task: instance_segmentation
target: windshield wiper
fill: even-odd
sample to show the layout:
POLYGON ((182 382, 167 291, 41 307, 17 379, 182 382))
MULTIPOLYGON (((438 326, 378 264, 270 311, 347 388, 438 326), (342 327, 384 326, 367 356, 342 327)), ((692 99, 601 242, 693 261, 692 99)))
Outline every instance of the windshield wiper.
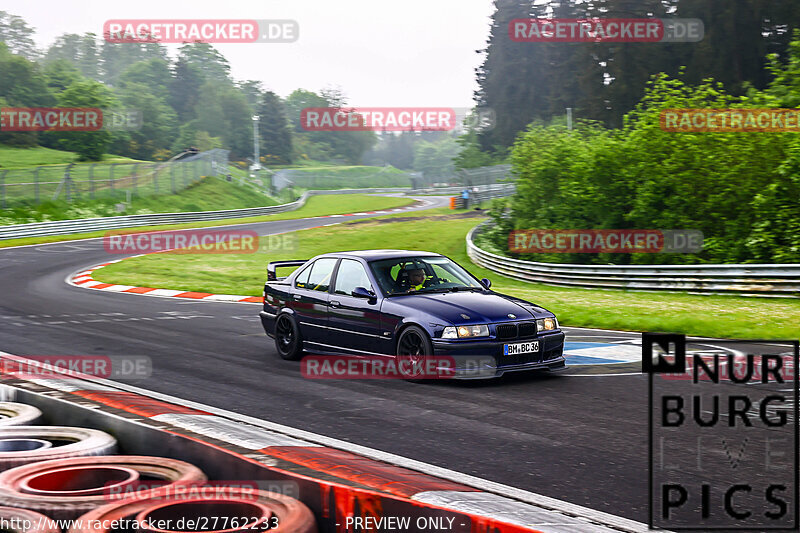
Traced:
POLYGON ((449 289, 447 289, 451 292, 467 291, 478 290, 482 291, 483 289, 479 287, 463 286, 459 286, 461 287, 453 287, 449 289))

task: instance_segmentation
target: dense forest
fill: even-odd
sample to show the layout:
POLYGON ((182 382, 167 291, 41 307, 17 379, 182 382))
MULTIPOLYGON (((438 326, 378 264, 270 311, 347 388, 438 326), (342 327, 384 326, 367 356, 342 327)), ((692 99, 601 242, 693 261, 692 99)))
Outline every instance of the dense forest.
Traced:
POLYGON ((253 115, 259 116, 261 164, 280 165, 310 161, 356 164, 392 165, 404 169, 414 169, 433 177, 453 174, 452 158, 460 150, 453 132, 405 132, 399 135, 361 131, 346 132, 306 131, 300 125, 300 111, 305 107, 335 107, 351 105, 341 89, 326 87, 316 92, 299 88, 284 98, 266 89, 261 81, 232 79, 227 59, 211 45, 204 43, 187 43, 180 47, 175 57, 169 57, 166 47, 157 43, 109 43, 92 33, 60 35, 46 50, 38 50, 33 39, 36 31, 19 17, 0 10, 0 107, 99 107, 105 109, 131 109, 142 113, 142 128, 133 131, 70 132, 0 132, 0 143, 17 146, 41 146, 78 152, 83 159, 96 160, 109 153, 145 160, 163 160, 189 147, 201 149, 222 148, 230 150, 232 159, 251 160, 253 155, 253 115))
POLYGON ((497 0, 485 62, 478 72, 477 103, 495 108, 498 127, 472 136, 464 153, 511 161, 518 189, 514 197, 493 207, 494 229, 488 236, 497 248, 508 254, 508 233, 514 229, 696 229, 705 233, 705 248, 698 254, 530 254, 517 257, 540 261, 586 263, 800 263, 800 139, 796 132, 766 133, 669 132, 661 128, 661 111, 672 108, 796 108, 800 103, 800 3, 794 1, 716 0, 625 1, 615 0, 562 1, 544 4, 511 0, 497 0), (604 16, 623 18, 658 17, 700 18, 705 24, 705 39, 696 43, 515 43, 507 36, 509 19, 546 16, 569 18, 604 16), (573 131, 566 128, 564 107, 574 107, 576 119, 573 131))
POLYGON ((698 84, 708 77, 720 82, 728 93, 741 96, 750 88, 765 89, 771 79, 766 65, 768 54, 785 56, 793 28, 800 28, 800 3, 795 0, 564 0, 544 3, 531 0, 496 0, 490 35, 485 49, 478 51, 486 57, 477 72, 476 104, 494 109, 497 119, 496 127, 479 135, 477 140, 483 152, 502 152, 513 143, 515 136, 533 121, 545 122, 565 114, 565 108, 573 107, 575 117, 599 121, 610 127, 620 127, 624 114, 634 108, 644 95, 646 82, 655 74, 664 73, 674 77, 683 69, 681 77, 687 84, 698 84), (508 36, 509 21, 519 18, 593 18, 698 18, 704 22, 705 32, 703 40, 697 43, 617 43, 613 42, 571 43, 539 43, 513 42, 508 36))

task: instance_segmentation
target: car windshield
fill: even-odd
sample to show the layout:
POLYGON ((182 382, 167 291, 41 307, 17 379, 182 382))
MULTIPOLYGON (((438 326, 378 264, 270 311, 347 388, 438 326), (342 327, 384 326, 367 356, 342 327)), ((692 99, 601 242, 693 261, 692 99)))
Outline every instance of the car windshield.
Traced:
POLYGON ((387 295, 440 292, 453 292, 463 290, 480 290, 484 288, 474 277, 456 263, 445 257, 439 256, 408 257, 374 261, 369 263, 375 277, 383 293, 387 295))

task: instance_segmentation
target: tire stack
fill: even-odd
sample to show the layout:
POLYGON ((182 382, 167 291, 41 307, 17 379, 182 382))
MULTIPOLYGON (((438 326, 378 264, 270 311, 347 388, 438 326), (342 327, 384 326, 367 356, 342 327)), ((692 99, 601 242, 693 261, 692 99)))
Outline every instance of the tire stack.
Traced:
POLYGON ((17 533, 123 533, 124 529, 111 529, 115 521, 137 520, 143 533, 169 533, 173 531, 233 532, 317 533, 315 520, 310 510, 300 501, 277 493, 238 487, 226 487, 222 490, 199 491, 209 480, 197 466, 179 460, 152 456, 115 455, 118 441, 108 433, 93 429, 28 424, 40 423, 43 414, 33 406, 10 402, 0 402, 0 529, 17 533), (174 529, 161 529, 161 524, 174 524, 174 529))

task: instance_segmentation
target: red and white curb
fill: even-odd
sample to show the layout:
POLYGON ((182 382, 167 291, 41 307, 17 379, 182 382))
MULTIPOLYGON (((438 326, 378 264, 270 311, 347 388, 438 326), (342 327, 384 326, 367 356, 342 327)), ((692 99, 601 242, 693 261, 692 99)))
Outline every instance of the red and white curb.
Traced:
MULTIPOLYGON (((4 377, 8 386, 0 386, 0 399, 13 401, 13 387, 102 411, 140 424, 200 441, 271 468, 313 478, 317 483, 348 487, 353 491, 368 491, 413 501, 423 505, 446 509, 490 520, 491 531, 517 533, 521 531, 601 533, 643 533, 649 530, 646 524, 406 458, 313 433, 96 377, 70 372, 69 376, 20 380, 4 377)), ((0 358, 16 361, 29 361, 22 357, 0 352, 0 358)), ((35 362, 53 372, 63 373, 58 369, 35 362)))
MULTIPOLYGON (((238 295, 216 294, 188 291, 134 286, 104 283, 96 280, 91 276, 96 270, 123 260, 119 259, 94 266, 71 275, 66 280, 68 284, 78 287, 103 291, 161 297, 169 297, 189 299, 200 301, 249 303, 263 303, 263 297, 238 295)), ((145 254, 131 257, 138 257, 145 254)))
MULTIPOLYGON (((103 291, 161 297, 171 297, 189 299, 200 301, 222 302, 263 304, 263 297, 239 295, 221 294, 135 286, 105 283, 93 279, 92 274, 99 269, 123 260, 149 254, 141 254, 115 260, 93 266, 70 275, 66 280, 68 284, 78 287, 103 291)), ((423 204, 413 207, 409 206, 401 208, 344 214, 326 215, 308 218, 313 219, 335 218, 383 214, 390 214, 404 211, 417 210, 433 202, 424 199, 419 201, 423 204)), ((336 225, 342 222, 335 222, 302 229, 314 229, 336 225)), ((282 232, 269 235, 279 235, 288 232, 282 232)))

